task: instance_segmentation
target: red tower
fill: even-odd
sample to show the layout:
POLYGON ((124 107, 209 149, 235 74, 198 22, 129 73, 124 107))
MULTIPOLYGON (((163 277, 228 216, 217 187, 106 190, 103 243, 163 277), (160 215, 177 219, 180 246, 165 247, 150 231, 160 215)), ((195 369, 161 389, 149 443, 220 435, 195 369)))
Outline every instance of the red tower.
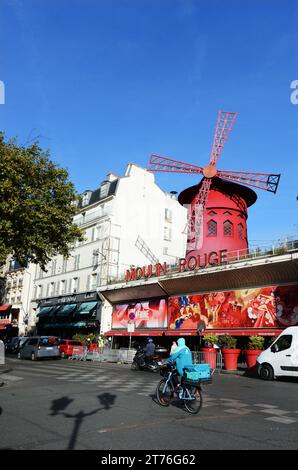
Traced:
POLYGON ((231 251, 245 250, 248 246, 246 222, 247 216, 247 208, 255 202, 257 197, 254 191, 237 183, 242 183, 249 186, 275 193, 280 179, 280 174, 274 174, 217 170, 216 165, 218 159, 221 154, 230 132, 237 116, 236 112, 229 112, 219 111, 209 162, 208 166, 202 167, 156 155, 151 155, 148 170, 155 172, 170 172, 200 174, 204 176, 199 184, 184 190, 179 196, 179 202, 188 207, 187 244, 186 257, 193 256, 211 251, 216 251, 224 249, 231 251))
MULTIPOLYGON (((246 224, 247 216, 247 207, 251 206, 256 201, 257 197, 256 193, 252 190, 244 186, 214 177, 209 190, 208 198, 203 211, 203 220, 200 233, 200 237, 195 247, 192 241, 188 241, 187 253, 187 257, 201 255, 215 251, 226 250, 229 252, 236 252, 235 255, 247 252, 248 247, 247 228, 246 224)), ((188 188, 181 192, 178 199, 181 205, 185 205, 190 206, 190 209, 193 213, 196 196, 200 190, 202 182, 198 185, 188 188)), ((231 253, 232 258, 235 253, 231 253)))

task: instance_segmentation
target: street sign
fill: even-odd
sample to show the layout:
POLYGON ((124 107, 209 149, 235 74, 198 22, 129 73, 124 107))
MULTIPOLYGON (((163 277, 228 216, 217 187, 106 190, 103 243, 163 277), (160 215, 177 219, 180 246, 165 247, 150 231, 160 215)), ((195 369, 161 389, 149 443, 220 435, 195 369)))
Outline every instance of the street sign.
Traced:
POLYGON ((128 321, 127 328, 128 333, 134 333, 135 329, 135 325, 133 321, 130 321, 129 323, 128 321))

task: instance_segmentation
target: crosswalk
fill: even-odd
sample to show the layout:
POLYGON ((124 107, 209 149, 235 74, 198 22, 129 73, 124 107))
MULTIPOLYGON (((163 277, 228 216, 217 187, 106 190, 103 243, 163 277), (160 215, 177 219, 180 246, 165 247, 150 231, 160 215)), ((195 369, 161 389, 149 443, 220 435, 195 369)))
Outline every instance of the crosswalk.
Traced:
MULTIPOLYGON (((41 362, 19 361, 15 359, 9 359, 6 369, 0 375, 0 384, 4 382, 7 385, 16 386, 23 381, 27 381, 33 378, 41 377, 50 379, 61 383, 86 384, 104 391, 110 391, 112 390, 128 394, 134 394, 147 397, 155 396, 156 385, 160 379, 159 374, 154 374, 131 371, 129 366, 116 366, 112 364, 103 364, 88 362, 59 361, 51 362, 41 362)), ((284 425, 290 425, 298 422, 298 410, 292 411, 277 406, 269 403, 246 403, 240 399, 224 398, 208 393, 209 389, 203 390, 203 406, 204 410, 213 409, 220 409, 228 415, 241 416, 245 417, 251 415, 261 417, 266 421, 273 422, 284 425)))
POLYGON ((21 380, 40 377, 52 379, 62 382, 79 383, 93 385, 97 388, 105 390, 110 389, 116 389, 121 392, 134 392, 140 395, 147 396, 155 392, 157 382, 161 379, 159 375, 145 373, 131 372, 127 366, 124 373, 119 373, 119 369, 108 364, 104 364, 85 362, 61 361, 52 363, 48 362, 21 362, 14 359, 10 359, 9 363, 13 364, 12 373, 1 373, 1 380, 9 384, 12 384, 21 380))

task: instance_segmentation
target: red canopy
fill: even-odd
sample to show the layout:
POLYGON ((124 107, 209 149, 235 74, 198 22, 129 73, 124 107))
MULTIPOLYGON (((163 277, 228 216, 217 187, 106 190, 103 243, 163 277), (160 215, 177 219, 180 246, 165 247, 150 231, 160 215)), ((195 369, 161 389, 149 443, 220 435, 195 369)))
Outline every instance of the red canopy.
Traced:
POLYGON ((104 336, 130 336, 130 334, 133 336, 162 336, 163 333, 166 333, 166 330, 158 329, 139 330, 135 329, 134 333, 130 333, 125 329, 121 330, 111 330, 105 333, 104 332, 104 336))
POLYGON ((6 311, 10 309, 11 305, 2 305, 4 306, 0 306, 0 311, 6 311))

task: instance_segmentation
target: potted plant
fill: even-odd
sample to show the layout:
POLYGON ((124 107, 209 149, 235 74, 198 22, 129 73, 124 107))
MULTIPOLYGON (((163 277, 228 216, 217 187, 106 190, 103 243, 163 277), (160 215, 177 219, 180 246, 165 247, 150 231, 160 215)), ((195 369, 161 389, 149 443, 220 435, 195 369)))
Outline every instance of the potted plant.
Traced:
POLYGON ((228 334, 224 334, 219 337, 219 344, 221 348, 222 356, 223 354, 224 368, 226 370, 236 370, 238 365, 238 357, 240 353, 240 349, 237 348, 237 338, 233 337, 228 334))
POLYGON ((245 350, 244 349, 244 354, 248 368, 251 369, 256 365, 256 362, 257 358, 264 348, 264 344, 265 338, 262 336, 250 336, 245 350))
POLYGON ((216 367, 216 355, 219 349, 218 344, 219 339, 218 335, 212 334, 206 334, 203 336, 204 346, 201 350, 204 354, 204 356, 205 362, 209 363, 210 367, 213 369, 217 368, 216 367))

